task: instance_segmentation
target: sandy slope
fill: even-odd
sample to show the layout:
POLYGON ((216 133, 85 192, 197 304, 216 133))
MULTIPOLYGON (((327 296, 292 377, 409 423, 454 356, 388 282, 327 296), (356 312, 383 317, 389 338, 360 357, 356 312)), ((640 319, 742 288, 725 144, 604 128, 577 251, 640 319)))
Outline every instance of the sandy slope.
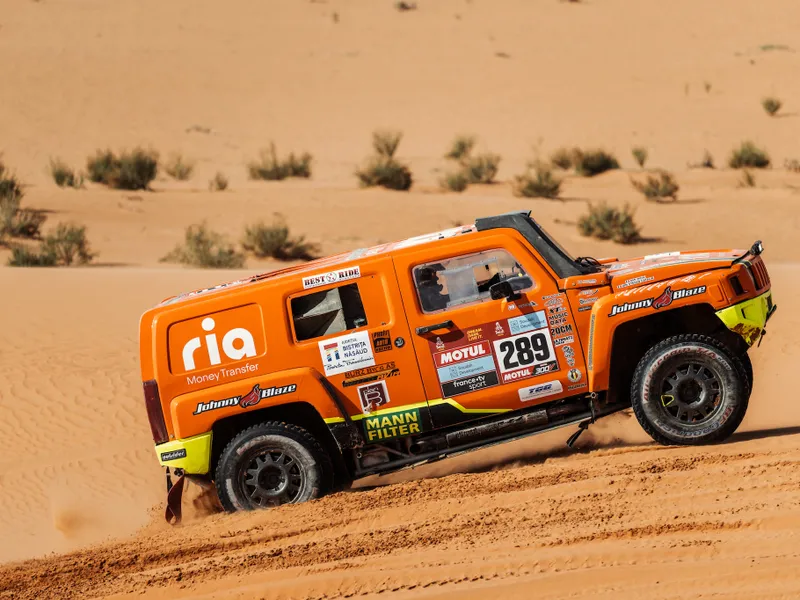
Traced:
POLYGON ((124 319, 176 287, 204 285, 214 273, 135 270, 3 271, 3 281, 17 291, 0 324, 20 360, 0 370, 4 420, 0 421, 0 437, 5 441, 0 502, 0 535, 4 560, 84 545, 145 527, 129 539, 0 569, 0 592, 15 597, 78 597, 140 591, 151 597, 242 597, 265 596, 330 597, 367 595, 386 589, 434 598, 444 593, 500 594, 526 598, 532 585, 546 597, 629 594, 662 599, 713 592, 732 598, 800 595, 800 583, 792 566, 800 557, 796 540, 800 524, 800 407, 787 388, 787 377, 800 356, 796 335, 800 322, 800 267, 771 265, 779 312, 762 347, 753 353, 757 383, 742 430, 726 445, 701 448, 661 448, 650 443, 632 417, 620 415, 591 429, 578 454, 563 451, 563 430, 467 455, 372 483, 407 482, 375 489, 367 488, 261 514, 208 517, 172 530, 147 510, 163 499, 163 483, 152 452, 136 374, 135 319, 124 319), (70 314, 53 313, 54 295, 70 314), (24 309, 27 320, 10 318, 24 309), (426 475, 445 478, 414 481, 426 475))

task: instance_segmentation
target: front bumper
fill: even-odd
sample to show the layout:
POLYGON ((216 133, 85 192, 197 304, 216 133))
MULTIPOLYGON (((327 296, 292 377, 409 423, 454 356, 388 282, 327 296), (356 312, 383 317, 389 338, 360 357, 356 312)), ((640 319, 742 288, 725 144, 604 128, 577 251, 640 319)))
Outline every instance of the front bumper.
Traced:
POLYGON ((202 434, 181 440, 176 440, 155 446, 156 451, 160 464, 165 467, 170 467, 174 469, 181 469, 188 474, 202 475, 209 473, 212 437, 212 432, 202 434))
POLYGON ((753 298, 739 303, 716 312, 717 315, 730 330, 742 336, 746 343, 751 346, 757 342, 762 335, 766 324, 777 308, 772 299, 772 294, 771 290, 753 298))

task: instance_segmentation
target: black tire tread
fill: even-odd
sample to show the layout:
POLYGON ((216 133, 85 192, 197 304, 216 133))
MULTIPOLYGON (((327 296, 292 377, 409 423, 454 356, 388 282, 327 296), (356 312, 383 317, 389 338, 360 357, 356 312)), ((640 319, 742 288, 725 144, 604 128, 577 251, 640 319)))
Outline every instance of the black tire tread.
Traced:
MULTIPOLYGON (((331 489, 333 481, 333 463, 319 441, 305 429, 297 425, 280 421, 265 421, 250 426, 238 432, 226 445, 220 454, 214 470, 215 483, 223 478, 221 471, 223 463, 222 459, 233 447, 239 443, 240 438, 246 434, 258 431, 265 434, 282 435, 289 437, 306 446, 322 468, 323 486, 319 495, 323 495, 331 489)), ((220 500, 227 511, 231 511, 227 504, 220 495, 220 500)), ((217 486, 218 494, 220 488, 217 486)))
POLYGON ((723 353, 733 362, 739 376, 743 382, 745 390, 742 409, 722 427, 709 436, 705 438, 702 444, 713 444, 725 439, 738 428, 746 413, 751 388, 751 384, 746 368, 741 359, 724 344, 716 338, 700 334, 680 334, 665 339, 651 347, 640 360, 634 373, 631 388, 632 408, 641 426, 654 440, 663 445, 695 445, 688 440, 680 441, 665 437, 653 426, 645 416, 640 404, 634 400, 636 397, 645 373, 645 367, 655 355, 659 353, 666 347, 680 343, 699 343, 711 346, 723 353))

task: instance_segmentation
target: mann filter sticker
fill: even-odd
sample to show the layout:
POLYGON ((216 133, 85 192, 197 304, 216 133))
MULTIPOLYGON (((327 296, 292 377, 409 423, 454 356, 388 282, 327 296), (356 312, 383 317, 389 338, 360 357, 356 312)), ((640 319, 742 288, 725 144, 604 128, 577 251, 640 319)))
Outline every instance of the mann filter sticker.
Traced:
POLYGON ((494 341, 494 349, 497 356, 503 383, 509 382, 532 377, 558 369, 557 360, 549 331, 545 328, 540 330, 521 334, 506 339, 494 341))
POLYGON ((421 432, 421 423, 420 414, 418 408, 381 415, 368 416, 363 419, 364 429, 365 435, 368 443, 375 443, 395 438, 409 435, 421 432))
POLYGON ((547 322, 544 311, 537 311, 508 319, 508 323, 510 334, 514 335, 525 332, 543 328, 547 326, 547 322))
POLYGON ((375 362, 368 331, 351 334, 318 342, 321 357, 326 377, 365 367, 373 366, 375 362))

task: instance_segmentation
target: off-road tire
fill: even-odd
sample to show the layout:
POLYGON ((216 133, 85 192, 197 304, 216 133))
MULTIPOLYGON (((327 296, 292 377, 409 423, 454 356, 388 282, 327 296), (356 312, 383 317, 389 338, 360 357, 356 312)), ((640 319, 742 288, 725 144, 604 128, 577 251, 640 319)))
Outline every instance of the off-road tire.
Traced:
POLYGON ((215 472, 215 483, 221 504, 227 512, 259 509, 286 503, 298 503, 319 497, 327 491, 327 483, 332 475, 331 461, 320 444, 309 432, 298 426, 281 422, 269 421, 248 428, 242 431, 229 442, 220 455, 215 472), (261 495, 265 490, 274 496, 261 495))
POLYGON ((750 385, 746 367, 735 353, 715 338, 694 334, 684 334, 665 339, 651 348, 640 361, 635 371, 631 388, 632 407, 641 426, 654 440, 664 445, 700 445, 721 442, 730 436, 740 424, 747 409, 750 385), (679 384, 687 386, 686 398, 692 398, 697 388, 701 388, 696 401, 686 403, 681 392, 678 399, 664 392, 664 386, 673 386, 672 376, 679 384), (687 411, 689 420, 693 413, 711 410, 697 422, 681 422, 681 408, 668 406, 675 400, 687 411), (693 365, 702 372, 696 376, 703 384, 692 383, 691 371, 681 372, 686 365, 693 365), (717 396, 708 392, 715 384, 718 388, 719 400, 710 407, 703 399, 717 396), (666 397, 674 399, 665 402, 666 397), (677 410, 677 416, 670 413, 677 410))

